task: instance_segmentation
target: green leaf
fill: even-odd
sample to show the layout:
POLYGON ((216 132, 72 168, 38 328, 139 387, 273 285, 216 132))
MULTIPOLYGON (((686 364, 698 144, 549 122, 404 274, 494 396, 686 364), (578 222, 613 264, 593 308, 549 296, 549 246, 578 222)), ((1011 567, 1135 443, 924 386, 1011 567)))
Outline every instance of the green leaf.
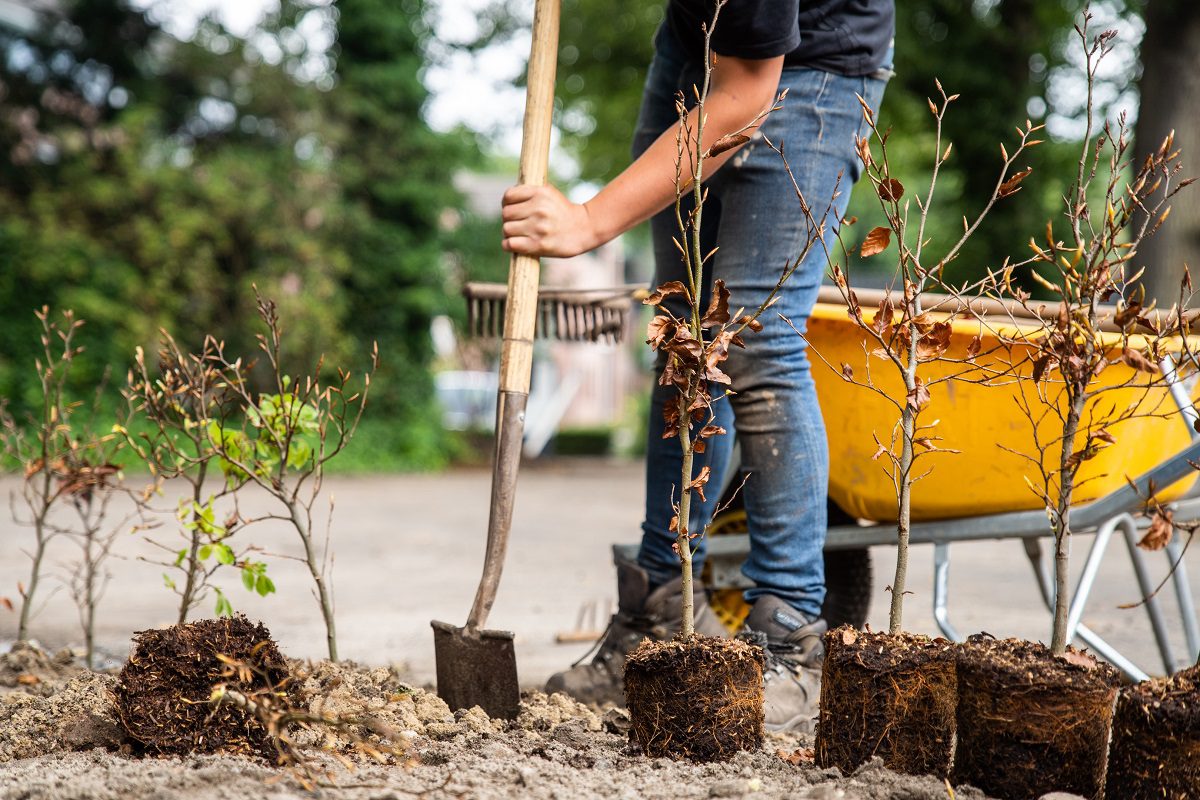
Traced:
POLYGON ((255 589, 259 595, 264 597, 269 594, 275 592, 275 586, 269 577, 264 574, 260 574, 257 579, 255 589))
POLYGON ((231 565, 235 563, 236 557, 232 548, 224 544, 216 544, 214 547, 216 552, 217 560, 224 565, 231 565))
POLYGON ((181 566, 184 561, 187 557, 189 552, 187 548, 183 548, 178 551, 176 560, 175 560, 174 564, 176 567, 181 566))
POLYGON ((231 604, 225 595, 220 590, 216 590, 217 598, 215 612, 217 616, 224 616, 231 617, 233 613, 233 609, 231 604))
POLYGON ((246 589, 251 591, 255 590, 256 581, 253 569, 249 568, 242 568, 242 582, 246 589))
POLYGON ((199 548, 198 556, 201 561, 205 561, 211 556, 213 548, 211 545, 204 545, 199 548))
POLYGON ((165 573, 161 576, 163 577, 164 583, 167 588, 174 590, 176 586, 175 582, 165 573))

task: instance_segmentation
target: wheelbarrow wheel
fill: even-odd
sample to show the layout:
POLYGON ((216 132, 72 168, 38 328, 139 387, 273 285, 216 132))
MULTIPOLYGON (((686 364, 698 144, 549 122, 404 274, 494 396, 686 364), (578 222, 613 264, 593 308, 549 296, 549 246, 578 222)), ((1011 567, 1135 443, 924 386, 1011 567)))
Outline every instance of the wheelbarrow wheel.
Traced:
POLYGON ((822 609, 822 615, 831 629, 844 624, 859 628, 864 626, 869 616, 872 586, 872 563, 869 549, 861 549, 824 551, 826 586, 826 595, 822 609))
MULTIPOLYGON (((826 595, 822 610, 822 616, 832 628, 846 623, 860 629, 866 623, 870 609, 872 586, 872 563, 869 548, 825 551, 824 558, 826 585, 826 595)), ((749 605, 742 599, 742 589, 718 586, 710 593, 710 607, 731 633, 737 633, 749 612, 749 605)), ((740 502, 740 497, 734 497, 722 513, 715 518, 709 530, 711 536, 746 532, 746 514, 740 502)), ((853 524, 854 520, 830 500, 828 504, 828 518, 830 526, 853 524)), ((706 565, 703 579, 710 582, 709 565, 706 565)))

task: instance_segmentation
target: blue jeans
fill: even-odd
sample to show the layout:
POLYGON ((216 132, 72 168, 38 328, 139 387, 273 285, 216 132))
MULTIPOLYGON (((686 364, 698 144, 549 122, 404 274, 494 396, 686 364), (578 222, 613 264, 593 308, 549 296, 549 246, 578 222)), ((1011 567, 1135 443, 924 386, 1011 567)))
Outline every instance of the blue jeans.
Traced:
MULTIPOLYGON (((741 450, 741 467, 751 474, 743 490, 751 547, 742 572, 756 585, 744 594, 750 603, 765 594, 774 594, 811 618, 819 616, 824 597, 823 548, 827 522, 828 447, 804 340, 778 317, 782 313, 802 332, 816 300, 828 259, 818 242, 785 286, 777 304, 762 317, 763 331, 745 334, 746 349, 733 348, 723 370, 732 377, 733 394, 723 395, 713 386, 715 421, 730 433, 709 440, 707 453, 696 457, 695 470, 712 467, 707 502, 693 495, 691 531, 698 531, 711 519, 729 464, 735 430, 741 450)), ((721 245, 710 269, 730 290, 729 310, 757 308, 775 285, 783 268, 801 253, 811 233, 781 158, 757 137, 735 154, 709 181, 701 233, 704 253, 721 245)), ((782 108, 767 118, 761 130, 775 145, 784 145, 795 179, 818 220, 836 190, 841 192, 828 216, 827 238, 832 249, 834 232, 845 211, 851 187, 862 171, 855 152, 855 136, 867 133, 856 93, 877 109, 887 80, 871 77, 847 77, 811 69, 784 68, 779 88, 789 90, 782 108)), ((678 576, 679 564, 669 526, 681 479, 682 459, 677 438, 663 439, 663 405, 676 396, 676 388, 655 386, 652 397, 647 447, 646 508, 638 562, 658 584, 678 576)), ((635 157, 677 121, 674 95, 682 90, 689 99, 702 78, 701 63, 688 60, 665 25, 656 36, 656 54, 649 71, 633 147, 635 157)), ((685 267, 671 239, 679 235, 673 207, 652 218, 656 284, 685 278, 685 267)), ((704 560, 705 539, 695 539, 697 574, 704 560)))

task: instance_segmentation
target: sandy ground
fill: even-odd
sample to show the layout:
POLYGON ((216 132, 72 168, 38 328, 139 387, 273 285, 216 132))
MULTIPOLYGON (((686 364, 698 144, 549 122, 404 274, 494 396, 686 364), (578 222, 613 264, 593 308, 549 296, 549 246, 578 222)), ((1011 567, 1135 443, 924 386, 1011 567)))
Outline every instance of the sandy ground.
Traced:
MULTIPOLYGON (((341 656, 370 664, 404 663, 413 681, 424 685, 433 681, 432 618, 461 624, 471 603, 482 564, 490 474, 485 470, 462 470, 443 474, 332 479, 326 489, 336 502, 333 518, 334 581, 341 656)), ((521 475, 508 561, 489 627, 515 630, 521 683, 533 689, 587 649, 588 644, 555 644, 556 633, 573 630, 584 606, 598 607, 601 628, 616 597, 609 545, 637 540, 642 507, 641 464, 590 460, 529 465, 521 475)), ((978 631, 1047 640, 1050 625, 1019 542, 1001 541, 954 545, 950 587, 952 619, 962 635, 978 631)), ((173 596, 162 586, 162 567, 139 559, 160 557, 137 535, 122 540, 119 559, 110 562, 113 578, 101 609, 98 640, 104 650, 123 659, 132 631, 174 622, 173 596)), ((299 563, 275 558, 269 567, 280 592, 264 599, 245 591, 234 575, 223 581, 234 607, 265 622, 289 657, 308 658, 323 656, 324 633, 306 575, 299 563)), ((1138 598, 1124 544, 1113 541, 1083 621, 1151 673, 1163 673, 1144 612, 1117 608, 1138 598)), ((58 580, 75 550, 68 540, 53 543, 50 580, 33 627, 35 637, 51 650, 80 642, 76 610, 58 580)), ((0 479, 0 597, 17 598, 17 583, 26 579, 28 531, 10 521, 12 478, 0 479)), ((914 547, 905 625, 916 632, 937 633, 931 611, 932 547, 914 547)), ((874 548, 875 586, 871 623, 885 628, 888 586, 894 562, 890 548, 874 548)), ((284 526, 265 522, 260 530, 241 533, 274 553, 297 554, 297 544, 284 526)), ((1179 658, 1185 653, 1174 601, 1166 597, 1167 617, 1179 658)), ((0 643, 14 635, 17 616, 0 607, 0 643)), ((1092 539, 1082 536, 1075 544, 1078 570, 1092 539)), ((1194 574, 1200 566, 1200 552, 1191 552, 1186 561, 1194 574)), ((246 503, 249 510, 268 508, 260 495, 246 503)), ((1157 572, 1165 571, 1165 557, 1150 559, 1157 572)), ((157 537, 174 543, 169 529, 157 537)), ((168 496, 161 504, 171 508, 176 500, 168 496)))
MULTIPOLYGON (((405 685, 394 670, 356 668, 350 665, 295 664, 303 705, 328 713, 369 712, 402 748, 381 763, 365 758, 343 734, 297 733, 297 740, 324 747, 304 749, 305 764, 284 771, 247 758, 204 755, 163 759, 131 757, 120 728, 115 725, 109 692, 115 677, 76 670, 24 650, 0 658, 0 798, 10 800, 195 800, 233 797, 260 800, 322 796, 350 800, 397 800, 402 797, 451 798, 685 798, 728 797, 882 800, 888 798, 931 800, 949 797, 944 783, 934 778, 896 775, 874 761, 848 776, 814 767, 810 758, 793 755, 812 742, 800 735, 769 735, 762 748, 718 764, 691 764, 643 757, 623 736, 624 712, 598 712, 559 695, 528 694, 517 719, 509 723, 490 720, 477 709, 452 714, 437 696, 405 685), (300 779, 316 782, 319 791, 307 791, 300 779), (13 680, 20 675, 38 677, 37 684, 13 680)), ((958 798, 981 800, 982 793, 960 786, 958 798)))
MULTIPOLYGON (((322 795, 367 800, 410 798, 789 797, 822 800, 929 799, 951 796, 939 780, 898 776, 873 763, 848 777, 781 758, 809 742, 798 736, 770 739, 764 748, 722 765, 692 765, 645 758, 632 750, 613 722, 562 698, 529 695, 523 722, 506 726, 469 714, 451 715, 436 697, 416 689, 395 723, 411 731, 414 765, 362 766, 351 774, 330 763, 340 789, 322 795)), ((396 680, 420 686, 433 681, 431 618, 462 622, 471 601, 482 558, 489 473, 460 470, 443 475, 338 478, 326 486, 335 499, 335 580, 342 656, 378 667, 369 673, 384 696, 394 697, 396 680)), ((609 544, 636 540, 641 504, 640 465, 576 461, 533 466, 523 471, 507 570, 490 626, 515 630, 522 683, 533 689, 588 647, 555 644, 555 634, 575 627, 582 606, 608 607, 614 593, 609 544)), ((248 760, 208 756, 168 760, 136 759, 94 745, 115 745, 105 706, 112 678, 88 674, 0 693, 0 800, 172 800, 176 798, 311 798, 292 777, 248 760)), ((955 622, 961 631, 1045 638, 1049 628, 1019 543, 987 542, 955 546, 951 589, 955 622)), ((144 560, 156 553, 138 536, 125 537, 102 612, 98 640, 114 664, 126 655, 131 631, 173 622, 172 595, 162 587, 161 568, 144 560)), ((227 587, 235 607, 268 624, 286 655, 304 659, 323 655, 323 629, 300 565, 276 558, 270 566, 280 593, 262 600, 230 580, 227 587)), ((1152 672, 1161 672, 1143 614, 1116 607, 1135 598, 1128 556, 1115 546, 1100 573, 1085 622, 1152 672)), ((8 521, 12 478, 0 485, 0 596, 13 597, 26 572, 26 530, 8 521)), ((66 591, 48 596, 35 621, 35 634, 50 651, 79 642, 76 614, 66 591)), ((923 546, 914 551, 907 627, 929 633, 936 631, 929 610, 933 550, 923 546)), ((887 548, 877 548, 874 626, 883 626, 892 557, 887 548)), ((265 526, 253 538, 275 554, 298 552, 286 528, 265 526)), ((51 573, 61 576, 73 550, 69 540, 55 542, 51 573)), ((16 615, 0 609, 0 640, 13 636, 16 615)), ((982 800, 977 791, 959 786, 956 797, 982 800)), ((358 696, 372 696, 372 686, 350 682, 358 696)), ((247 510, 265 510, 264 497, 249 500, 247 510)), ((1179 615, 1168 606, 1168 619, 1176 629, 1179 615)))

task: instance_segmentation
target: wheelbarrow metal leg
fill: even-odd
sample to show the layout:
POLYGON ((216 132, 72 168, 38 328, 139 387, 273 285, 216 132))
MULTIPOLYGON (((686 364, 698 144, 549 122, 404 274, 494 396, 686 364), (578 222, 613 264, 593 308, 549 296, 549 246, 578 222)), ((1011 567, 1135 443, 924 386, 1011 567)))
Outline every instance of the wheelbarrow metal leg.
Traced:
POLYGON ((1177 667, 1168 636, 1158 596, 1151 596, 1156 588, 1148 573, 1143 555, 1137 546, 1138 532, 1135 526, 1123 526, 1125 539, 1141 596, 1143 600, 1167 675, 1173 673, 1177 667))
POLYGON ((1169 565, 1175 565, 1172 578, 1181 614, 1189 656, 1189 663, 1182 666, 1190 666, 1200 655, 1200 626, 1197 622, 1196 612, 1185 562, 1183 560, 1184 546, 1179 536, 1175 536, 1167 545, 1166 550, 1169 565))
POLYGON ((949 619, 948 602, 948 582, 950 562, 949 542, 937 542, 934 546, 934 568, 933 611, 934 617, 940 630, 946 638, 954 642, 962 642, 963 638, 951 623, 949 619))
POLYGON ((1134 526, 1134 520, 1127 514, 1123 514, 1109 520, 1098 529, 1091 547, 1069 608, 1066 630, 1066 641, 1072 641, 1078 628, 1098 571, 1114 531, 1117 527, 1134 526))

